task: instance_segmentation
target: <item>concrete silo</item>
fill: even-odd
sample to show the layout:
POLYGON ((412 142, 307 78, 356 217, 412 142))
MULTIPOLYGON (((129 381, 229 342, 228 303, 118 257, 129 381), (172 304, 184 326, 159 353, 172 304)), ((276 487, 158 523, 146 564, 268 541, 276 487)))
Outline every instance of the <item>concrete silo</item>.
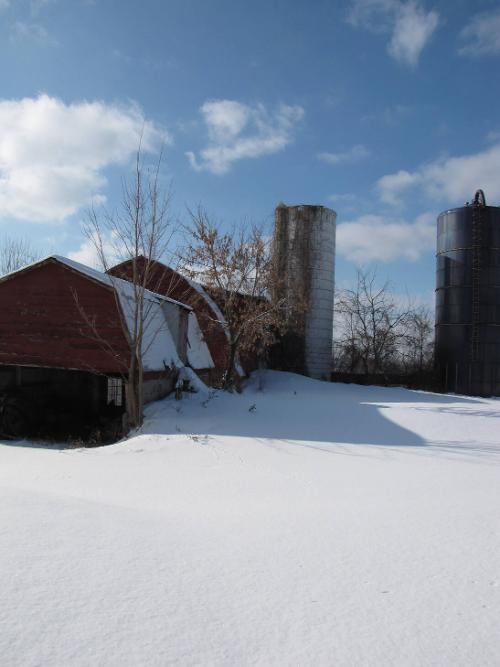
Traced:
POLYGON ((283 204, 276 208, 274 237, 280 295, 285 296, 289 329, 283 343, 281 367, 319 379, 329 379, 332 371, 332 353, 335 253, 336 212, 322 206, 305 205, 287 206, 283 204))
POLYGON ((445 211, 439 215, 437 233, 436 322, 435 354, 436 365, 444 390, 473 395, 500 395, 500 207, 486 205, 484 194, 480 189, 470 205, 445 211))

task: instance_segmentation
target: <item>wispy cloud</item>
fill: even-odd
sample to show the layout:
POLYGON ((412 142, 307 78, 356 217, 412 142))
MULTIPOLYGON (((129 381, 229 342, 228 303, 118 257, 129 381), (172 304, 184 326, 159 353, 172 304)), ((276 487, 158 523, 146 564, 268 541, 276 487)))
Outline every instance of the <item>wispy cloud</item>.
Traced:
POLYGON ((30 8, 31 12, 34 16, 38 14, 50 4, 54 4, 58 0, 30 0, 30 8))
POLYGON ((347 21, 356 27, 361 27, 379 33, 391 35, 387 47, 388 53, 396 60, 402 64, 415 67, 423 50, 439 25, 439 14, 434 10, 426 10, 418 0, 352 0, 347 21))
POLYGON ((348 12, 347 21, 355 27, 361 27, 376 32, 388 32, 392 29, 394 21, 394 16, 400 4, 400 0, 351 0, 350 6, 348 12))
POLYGON ((328 201, 332 202, 332 204, 335 208, 339 208, 344 213, 351 213, 359 209, 360 201, 359 197, 351 193, 335 193, 337 194, 332 194, 327 197, 328 201))
POLYGON ((438 26, 439 20, 437 12, 433 11, 427 12, 415 2, 402 3, 396 15, 396 19, 391 39, 388 46, 388 52, 399 62, 412 66, 416 66, 422 51, 425 46, 438 26))
POLYGON ((492 143, 500 141, 500 130, 492 130, 487 134, 486 138, 487 142, 492 143))
POLYGON ((21 21, 17 21, 12 25, 11 32, 11 41, 30 41, 45 46, 57 46, 58 42, 43 26, 37 23, 28 23, 21 21))
POLYGON ((379 122, 389 126, 393 126, 398 124, 410 116, 414 110, 411 106, 400 104, 394 104, 396 105, 386 107, 380 110, 377 110, 361 117, 362 122, 379 122))
POLYGON ((140 56, 132 56, 117 48, 113 48, 110 53, 114 59, 126 65, 130 65, 134 64, 154 71, 158 71, 170 69, 178 69, 178 64, 176 60, 172 58, 166 59, 153 59, 140 56))
POLYGON ((340 193, 338 194, 333 194, 328 196, 328 200, 333 202, 346 203, 353 204, 357 199, 356 195, 349 193, 340 193))
POLYGON ((333 165, 345 163, 352 164, 360 161, 370 156, 370 152, 364 145, 355 145, 349 150, 345 152, 334 153, 328 152, 322 152, 317 155, 318 159, 333 165))
POLYGON ((0 0, 0 11, 2 11, 9 8, 10 6, 10 0, 0 0))
POLYGON ((461 32, 460 36, 464 44, 459 50, 459 54, 470 56, 480 56, 500 53, 500 8, 495 10, 478 14, 471 18, 468 23, 461 32))
POLYGON ((103 201, 106 182, 103 170, 112 165, 126 164, 137 149, 142 135, 142 147, 145 152, 154 150, 158 145, 169 141, 169 135, 146 119, 138 106, 117 107, 100 101, 65 104, 62 100, 44 95, 34 98, 27 98, 19 100, 0 100, 0 217, 18 219, 41 223, 61 222, 92 201, 103 201))
POLYGON ((249 106, 233 100, 215 100, 205 102, 200 110, 208 133, 208 145, 200 151, 198 156, 192 151, 185 153, 192 167, 197 171, 205 170, 215 174, 223 174, 229 171, 234 162, 244 159, 256 158, 282 151, 293 139, 293 130, 304 115, 304 109, 299 106, 280 105, 274 112, 268 111, 264 105, 249 106))
POLYGON ((487 196, 498 200, 500 196, 500 142, 487 149, 474 154, 452 157, 445 157, 426 163, 412 172, 403 170, 382 177, 377 183, 378 188, 381 199, 387 203, 394 204, 401 204, 402 195, 413 188, 418 188, 428 197, 434 200, 457 205, 466 200, 470 200, 477 188, 481 188, 485 190, 487 196))
POLYGON ((421 215, 413 222, 397 219, 390 219, 377 215, 363 215, 356 219, 342 223, 337 226, 337 252, 347 259, 359 265, 369 262, 382 262, 386 263, 399 260, 416 261, 424 254, 432 250, 435 243, 435 216, 431 213, 426 213, 421 215))

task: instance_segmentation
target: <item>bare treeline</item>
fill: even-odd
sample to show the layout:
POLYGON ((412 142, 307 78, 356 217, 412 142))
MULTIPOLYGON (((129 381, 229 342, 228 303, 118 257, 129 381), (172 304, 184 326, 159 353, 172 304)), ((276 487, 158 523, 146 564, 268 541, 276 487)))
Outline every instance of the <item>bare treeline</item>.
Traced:
POLYGON ((5 275, 35 261, 40 258, 40 253, 34 248, 29 240, 25 238, 17 238, 6 236, 0 238, 0 275, 5 275))
POLYGON ((403 300, 393 293, 389 283, 379 284, 375 271, 369 272, 358 271, 355 288, 341 290, 337 293, 335 311, 334 345, 335 368, 336 372, 359 373, 370 375, 393 373, 415 374, 424 372, 432 369, 433 340, 433 319, 429 309, 424 306, 415 306, 409 299, 403 300))

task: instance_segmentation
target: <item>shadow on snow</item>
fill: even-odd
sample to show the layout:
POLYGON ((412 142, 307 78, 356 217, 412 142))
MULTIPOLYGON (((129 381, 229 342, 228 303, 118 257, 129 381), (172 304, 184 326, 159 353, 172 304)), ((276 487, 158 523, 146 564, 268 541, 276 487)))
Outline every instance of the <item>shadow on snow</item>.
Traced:
POLYGON ((447 412, 473 411, 488 417, 488 411, 477 411, 482 399, 402 389, 326 383, 287 373, 273 372, 264 376, 263 391, 258 391, 254 376, 241 396, 218 392, 211 398, 203 400, 195 396, 179 402, 168 401, 168 411, 164 403, 154 404, 148 411, 148 416, 143 433, 203 435, 245 437, 269 440, 315 442, 325 444, 355 444, 401 447, 421 447, 430 444, 417 433, 394 422, 389 418, 391 409, 407 404, 409 410, 415 410, 415 420, 426 418, 417 411, 447 412))

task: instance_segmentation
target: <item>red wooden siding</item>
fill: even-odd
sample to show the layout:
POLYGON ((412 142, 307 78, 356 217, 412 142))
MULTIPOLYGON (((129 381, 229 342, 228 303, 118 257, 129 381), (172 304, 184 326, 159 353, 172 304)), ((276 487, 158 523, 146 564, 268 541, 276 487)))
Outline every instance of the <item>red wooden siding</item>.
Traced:
POLYGON ((125 371, 128 363, 128 346, 123 333, 118 308, 112 287, 97 283, 51 258, 42 263, 13 275, 0 283, 0 364, 40 366, 90 371, 100 373, 119 373, 125 371), (75 294, 85 316, 94 321, 99 340, 76 305, 75 294))

